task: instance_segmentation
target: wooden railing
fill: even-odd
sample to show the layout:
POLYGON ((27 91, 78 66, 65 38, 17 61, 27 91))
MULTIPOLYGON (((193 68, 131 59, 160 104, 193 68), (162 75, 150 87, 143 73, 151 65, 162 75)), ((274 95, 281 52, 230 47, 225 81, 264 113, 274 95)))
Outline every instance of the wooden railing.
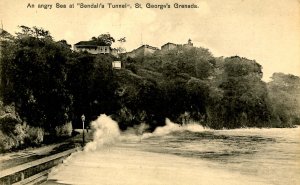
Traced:
POLYGON ((67 157, 73 153, 81 149, 79 148, 75 148, 69 150, 40 159, 20 165, 7 169, 4 170, 0 172, 0 185, 20 184, 35 184, 39 182, 47 179, 47 175, 50 171, 51 168, 61 163, 67 157))

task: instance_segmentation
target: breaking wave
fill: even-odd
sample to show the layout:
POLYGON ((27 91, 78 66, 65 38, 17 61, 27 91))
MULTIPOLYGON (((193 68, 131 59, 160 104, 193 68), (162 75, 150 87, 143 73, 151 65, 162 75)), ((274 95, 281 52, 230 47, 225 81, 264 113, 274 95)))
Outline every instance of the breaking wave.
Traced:
POLYGON ((174 123, 167 118, 165 122, 166 126, 158 127, 152 133, 148 133, 144 132, 150 127, 147 124, 143 123, 137 126, 130 128, 125 131, 121 133, 117 122, 110 117, 102 113, 96 120, 91 122, 93 133, 93 139, 91 142, 87 143, 83 150, 85 152, 89 152, 98 150, 106 148, 115 144, 120 141, 120 142, 124 141, 126 142, 130 141, 135 142, 152 137, 160 136, 164 136, 170 134, 174 132, 182 132, 186 131, 193 132, 201 132, 211 130, 200 125, 195 122, 191 122, 187 124, 181 125, 174 123))
POLYGON ((97 119, 91 123, 92 128, 94 131, 93 137, 93 141, 88 143, 87 144, 84 149, 84 151, 94 151, 104 146, 108 146, 112 145, 119 140, 120 134, 120 130, 117 122, 113 120, 108 116, 104 114, 101 114, 97 119))
POLYGON ((189 123, 187 124, 181 125, 171 122, 167 117, 166 119, 166 125, 161 127, 157 127, 152 133, 145 133, 143 134, 141 139, 145 139, 151 137, 158 136, 162 136, 167 135, 173 132, 181 132, 185 131, 196 132, 201 132, 209 130, 208 128, 204 128, 204 127, 194 122, 189 123))

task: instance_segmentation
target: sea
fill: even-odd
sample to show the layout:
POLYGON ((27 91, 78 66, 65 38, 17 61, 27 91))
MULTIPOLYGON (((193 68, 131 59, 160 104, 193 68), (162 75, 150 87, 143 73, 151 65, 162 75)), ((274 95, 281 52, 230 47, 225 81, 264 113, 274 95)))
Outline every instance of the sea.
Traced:
POLYGON ((94 132, 93 140, 86 145, 83 151, 74 153, 58 166, 52 169, 45 184, 82 184, 87 185, 91 184, 100 185, 228 185, 300 185, 300 127, 292 128, 246 128, 226 130, 213 130, 192 122, 185 125, 179 125, 166 119, 166 126, 157 128, 153 133, 147 133, 143 131, 147 124, 143 124, 138 128, 133 128, 121 133, 117 123, 108 116, 102 114, 92 125, 94 132))

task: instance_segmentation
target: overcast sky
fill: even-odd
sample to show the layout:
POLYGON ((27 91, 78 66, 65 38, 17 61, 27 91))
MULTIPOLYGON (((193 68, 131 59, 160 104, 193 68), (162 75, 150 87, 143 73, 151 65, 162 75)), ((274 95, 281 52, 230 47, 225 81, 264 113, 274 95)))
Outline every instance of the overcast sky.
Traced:
MULTIPOLYGON (((158 47, 168 42, 183 44, 190 38, 195 45, 207 48, 216 56, 228 56, 237 55, 255 60, 263 66, 264 80, 268 81, 273 72, 280 72, 289 73, 300 76, 300 0, 195 0, 185 1, 199 5, 199 9, 148 9, 144 6, 146 1, 119 1, 130 3, 133 7, 135 2, 141 2, 143 9, 111 9, 107 8, 101 9, 80 9, 76 6, 76 2, 83 2, 87 3, 97 2, 108 3, 113 1, 117 4, 118 0, 58 0, 54 1, 48 0, 0 0, 0 18, 3 23, 4 29, 11 33, 18 31, 17 25, 21 25, 42 27, 50 31, 55 40, 65 39, 71 44, 108 32, 115 38, 126 37, 127 41, 123 46, 128 51, 138 47, 143 43, 158 47), (51 9, 26 8, 28 2, 34 3, 52 4, 59 2, 67 4, 75 3, 75 9, 51 9)), ((155 4, 164 4, 169 3, 172 7, 175 0, 147 0, 155 4)))

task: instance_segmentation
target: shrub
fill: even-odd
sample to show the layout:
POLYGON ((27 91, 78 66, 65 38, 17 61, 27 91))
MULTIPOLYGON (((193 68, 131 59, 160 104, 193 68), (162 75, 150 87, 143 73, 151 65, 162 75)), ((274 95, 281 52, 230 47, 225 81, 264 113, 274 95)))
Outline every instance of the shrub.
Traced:
POLYGON ((16 136, 17 140, 20 145, 37 145, 43 142, 44 136, 44 130, 38 127, 31 127, 24 122, 23 124, 17 124, 15 127, 14 133, 16 136))
POLYGON ((2 132, 7 134, 8 135, 14 131, 15 127, 18 123, 20 123, 18 119, 17 119, 11 114, 6 114, 0 117, 0 129, 2 132))
POLYGON ((42 128, 34 127, 30 127, 28 131, 28 135, 27 139, 28 139, 30 144, 34 144, 37 145, 43 142, 44 136, 44 130, 42 128))
POLYGON ((8 150, 17 146, 18 146, 18 144, 17 140, 13 138, 8 136, 5 134, 0 130, 0 153, 8 150))
POLYGON ((22 145, 25 143, 25 139, 29 137, 28 132, 29 128, 29 124, 28 126, 25 122, 22 124, 16 124, 15 126, 14 133, 16 137, 19 144, 22 145))
POLYGON ((60 126, 56 126, 55 128, 56 134, 56 136, 61 137, 71 136, 72 134, 72 129, 73 131, 72 124, 71 122, 67 122, 66 124, 60 126))

